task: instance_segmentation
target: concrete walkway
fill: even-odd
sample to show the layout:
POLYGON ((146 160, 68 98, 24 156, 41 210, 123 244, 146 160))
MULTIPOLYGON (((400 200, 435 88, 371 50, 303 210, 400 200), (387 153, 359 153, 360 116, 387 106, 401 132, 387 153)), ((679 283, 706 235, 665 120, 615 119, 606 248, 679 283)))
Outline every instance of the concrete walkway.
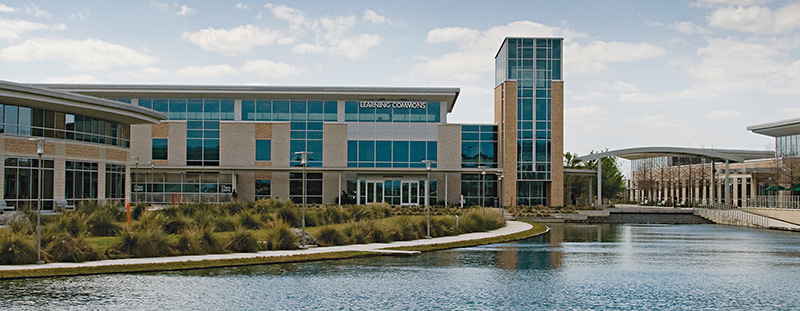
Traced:
POLYGON ((325 247, 320 247, 298 250, 272 251, 265 251, 254 253, 237 253, 179 256, 106 260, 84 262, 80 263, 50 263, 39 265, 34 264, 28 265, 0 265, 0 271, 7 271, 41 269, 112 266, 117 265, 153 264, 194 261, 240 259, 262 257, 274 257, 324 253, 330 253, 350 251, 362 251, 382 253, 390 253, 397 252, 382 249, 409 246, 417 246, 448 243, 488 238, 508 235, 528 230, 532 228, 530 224, 517 221, 507 221, 507 225, 502 228, 488 232, 471 233, 460 235, 408 241, 400 241, 388 243, 378 243, 325 247))

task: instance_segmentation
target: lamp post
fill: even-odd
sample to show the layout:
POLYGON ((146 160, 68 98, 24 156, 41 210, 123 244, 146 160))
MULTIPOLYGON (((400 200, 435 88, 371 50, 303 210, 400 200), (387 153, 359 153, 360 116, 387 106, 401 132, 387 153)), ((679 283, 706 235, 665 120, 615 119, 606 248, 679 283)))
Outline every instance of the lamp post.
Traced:
POLYGON ((312 152, 304 151, 295 152, 295 154, 301 155, 302 175, 302 227, 301 229, 303 233, 302 238, 302 244, 299 248, 306 248, 306 234, 305 229, 306 221, 305 223, 306 203, 306 175, 307 159, 309 154, 313 154, 312 152))
POLYGON ((498 202, 498 207, 500 210, 502 216, 504 213, 504 209, 502 201, 503 195, 501 189, 502 191, 502 179, 505 177, 501 169, 498 176, 497 175, 498 180, 497 189, 498 196, 497 194, 498 202))
POLYGON ((150 205, 152 209, 155 200, 154 195, 154 164, 152 160, 150 161, 149 161, 151 166, 150 183, 150 195, 151 201, 150 205))
POLYGON ((37 198, 38 196, 36 235, 37 245, 37 264, 44 264, 41 254, 41 221, 42 199, 43 194, 42 191, 42 156, 44 152, 45 139, 41 137, 37 137, 28 139, 31 140, 36 141, 36 145, 38 157, 38 183, 37 187, 38 189, 37 198))
POLYGON ((427 233, 426 238, 432 238, 430 231, 431 224, 429 195, 430 193, 430 174, 432 163, 436 162, 432 160, 424 160, 422 161, 426 166, 427 176, 427 180, 425 190, 426 191, 425 196, 426 213, 427 225, 427 233))
POLYGON ((479 169, 481 169, 480 191, 480 195, 479 200, 480 198, 480 204, 482 211, 482 212, 485 216, 485 209, 484 205, 485 205, 484 199, 484 195, 485 189, 484 180, 486 173, 486 166, 478 166, 479 169))
MULTIPOLYGON (((139 157, 137 156, 133 156, 133 158, 135 162, 135 167, 138 174, 139 162, 139 157)), ((133 184, 140 181, 137 181, 139 180, 133 181, 133 176, 135 176, 132 172, 131 175, 131 183, 133 184)), ((135 189, 131 189, 131 192, 135 191, 133 190, 135 189)), ((138 201, 138 194, 137 196, 137 203, 138 201)), ((130 195, 133 196, 133 194, 130 195)))

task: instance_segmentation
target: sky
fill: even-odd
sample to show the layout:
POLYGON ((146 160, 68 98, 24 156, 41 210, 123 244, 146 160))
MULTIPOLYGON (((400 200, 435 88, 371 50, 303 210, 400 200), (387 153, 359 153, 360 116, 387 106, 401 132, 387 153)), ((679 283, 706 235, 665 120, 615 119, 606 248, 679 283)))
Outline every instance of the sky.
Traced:
POLYGON ((738 0, 656 1, 322 1, 275 2, 255 1, 6 1, 0 0, 0 80, 27 83, 55 82, 64 83, 332 86, 457 87, 462 91, 447 121, 451 123, 492 123, 493 117, 494 58, 504 37, 564 37, 565 120, 564 151, 584 154, 596 150, 651 146, 773 150, 774 139, 746 131, 748 125, 800 117, 800 1, 738 0))

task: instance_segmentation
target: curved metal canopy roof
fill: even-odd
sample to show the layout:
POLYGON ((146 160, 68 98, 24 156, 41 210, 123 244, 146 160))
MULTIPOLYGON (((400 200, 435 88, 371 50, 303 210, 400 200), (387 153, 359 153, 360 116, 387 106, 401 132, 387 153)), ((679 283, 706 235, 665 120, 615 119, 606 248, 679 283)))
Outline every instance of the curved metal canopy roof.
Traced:
POLYGON ((598 153, 590 154, 578 157, 579 161, 588 161, 606 157, 615 156, 626 159, 632 160, 668 156, 690 157, 705 158, 715 161, 743 162, 746 160, 768 158, 773 157, 775 153, 768 151, 742 150, 718 149, 686 148, 681 147, 638 147, 634 148, 630 148, 614 150, 598 153))
POLYGON ((748 126, 746 129, 755 133, 769 136, 773 137, 777 137, 793 135, 800 134, 800 118, 796 118, 794 119, 790 119, 767 123, 748 126))
POLYGON ((129 124, 138 124, 157 123, 161 120, 166 119, 164 115, 156 111, 117 101, 29 85, 0 80, 0 103, 16 105, 33 108, 44 109, 67 113, 80 115, 129 124))

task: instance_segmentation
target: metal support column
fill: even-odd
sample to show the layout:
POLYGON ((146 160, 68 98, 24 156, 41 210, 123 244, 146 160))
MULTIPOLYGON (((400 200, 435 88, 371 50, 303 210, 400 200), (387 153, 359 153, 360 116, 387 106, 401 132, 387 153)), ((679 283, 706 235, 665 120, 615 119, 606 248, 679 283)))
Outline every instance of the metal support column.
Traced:
POLYGON ((602 206, 602 158, 598 158, 597 169, 597 207, 602 206))

